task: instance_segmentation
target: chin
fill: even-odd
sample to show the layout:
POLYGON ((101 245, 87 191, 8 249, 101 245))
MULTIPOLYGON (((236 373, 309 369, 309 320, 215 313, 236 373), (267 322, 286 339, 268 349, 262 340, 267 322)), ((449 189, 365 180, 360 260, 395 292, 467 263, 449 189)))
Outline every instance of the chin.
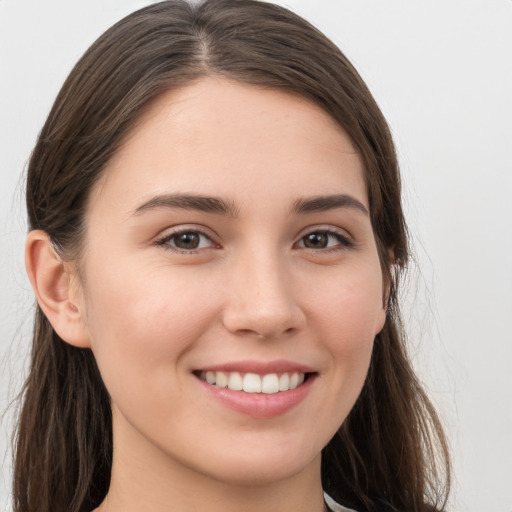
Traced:
POLYGON ((306 471, 320 471, 321 450, 310 451, 304 447, 308 445, 294 446, 288 446, 282 445, 278 447, 266 446, 262 445, 254 450, 240 448, 230 453, 225 453, 223 457, 215 457, 216 463, 202 468, 202 473, 234 485, 247 487, 260 486, 288 479, 306 471))
POLYGON ((250 460, 245 460, 241 463, 234 463, 231 467, 216 468, 216 478, 222 480, 231 485, 247 487, 258 487, 267 485, 292 478, 302 472, 306 471, 311 467, 316 467, 315 458, 313 461, 295 460, 294 461, 284 460, 280 462, 269 460, 261 463, 250 460))

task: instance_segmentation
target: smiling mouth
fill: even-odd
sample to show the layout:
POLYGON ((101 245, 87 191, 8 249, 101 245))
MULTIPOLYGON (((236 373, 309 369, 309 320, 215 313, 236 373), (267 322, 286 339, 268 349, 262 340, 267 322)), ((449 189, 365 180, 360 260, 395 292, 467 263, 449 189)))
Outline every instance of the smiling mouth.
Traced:
POLYGON ((242 391, 248 393, 274 394, 292 390, 302 385, 308 378, 309 374, 300 372, 276 373, 272 373, 261 375, 254 373, 248 373, 217 371, 202 371, 198 372, 194 372, 199 379, 213 386, 229 389, 233 391, 242 391))

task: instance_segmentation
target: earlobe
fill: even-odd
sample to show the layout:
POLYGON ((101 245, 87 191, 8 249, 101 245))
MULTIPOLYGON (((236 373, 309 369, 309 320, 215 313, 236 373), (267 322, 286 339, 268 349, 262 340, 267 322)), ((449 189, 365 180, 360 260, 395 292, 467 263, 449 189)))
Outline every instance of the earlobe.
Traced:
POLYGON ((378 317, 376 323, 375 335, 377 335, 381 332, 384 327, 387 317, 387 308, 383 306, 378 313, 378 317))
POLYGON ((40 230, 33 230, 28 234, 25 251, 25 262, 28 275, 39 305, 60 338, 72 345, 83 348, 89 347, 90 343, 84 323, 83 313, 75 302, 71 288, 72 276, 62 260, 55 251, 47 234, 40 230))

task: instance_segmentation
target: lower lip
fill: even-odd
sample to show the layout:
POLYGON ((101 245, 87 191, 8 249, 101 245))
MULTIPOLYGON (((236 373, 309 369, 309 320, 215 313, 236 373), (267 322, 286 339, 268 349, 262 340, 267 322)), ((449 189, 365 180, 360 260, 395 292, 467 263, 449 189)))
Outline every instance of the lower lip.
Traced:
POLYGON ((221 388, 203 381, 197 378, 202 387, 215 399, 229 408, 245 415, 255 418, 269 418, 276 417, 285 413, 296 406, 305 399, 310 390, 317 375, 310 374, 303 384, 292 390, 285 391, 272 394, 258 393, 248 393, 241 391, 234 391, 227 388, 221 388))

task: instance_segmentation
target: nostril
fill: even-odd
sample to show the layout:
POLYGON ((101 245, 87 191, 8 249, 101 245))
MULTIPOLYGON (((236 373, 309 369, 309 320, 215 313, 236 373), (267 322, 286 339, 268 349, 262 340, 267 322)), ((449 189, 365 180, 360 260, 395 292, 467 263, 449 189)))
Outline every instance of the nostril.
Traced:
POLYGON ((262 340, 271 340, 279 337, 285 335, 289 336, 293 334, 298 330, 294 327, 290 327, 285 329, 280 333, 278 329, 274 330, 269 330, 265 332, 260 332, 256 330, 250 329, 238 329, 235 333, 242 336, 253 337, 262 340))
POLYGON ((277 302, 273 301, 253 303, 246 301, 234 300, 227 303, 222 314, 222 323, 229 332, 241 336, 254 337, 258 339, 277 339, 284 335, 289 336, 299 331, 306 324, 306 319, 303 309, 290 297, 289 300, 277 302))

